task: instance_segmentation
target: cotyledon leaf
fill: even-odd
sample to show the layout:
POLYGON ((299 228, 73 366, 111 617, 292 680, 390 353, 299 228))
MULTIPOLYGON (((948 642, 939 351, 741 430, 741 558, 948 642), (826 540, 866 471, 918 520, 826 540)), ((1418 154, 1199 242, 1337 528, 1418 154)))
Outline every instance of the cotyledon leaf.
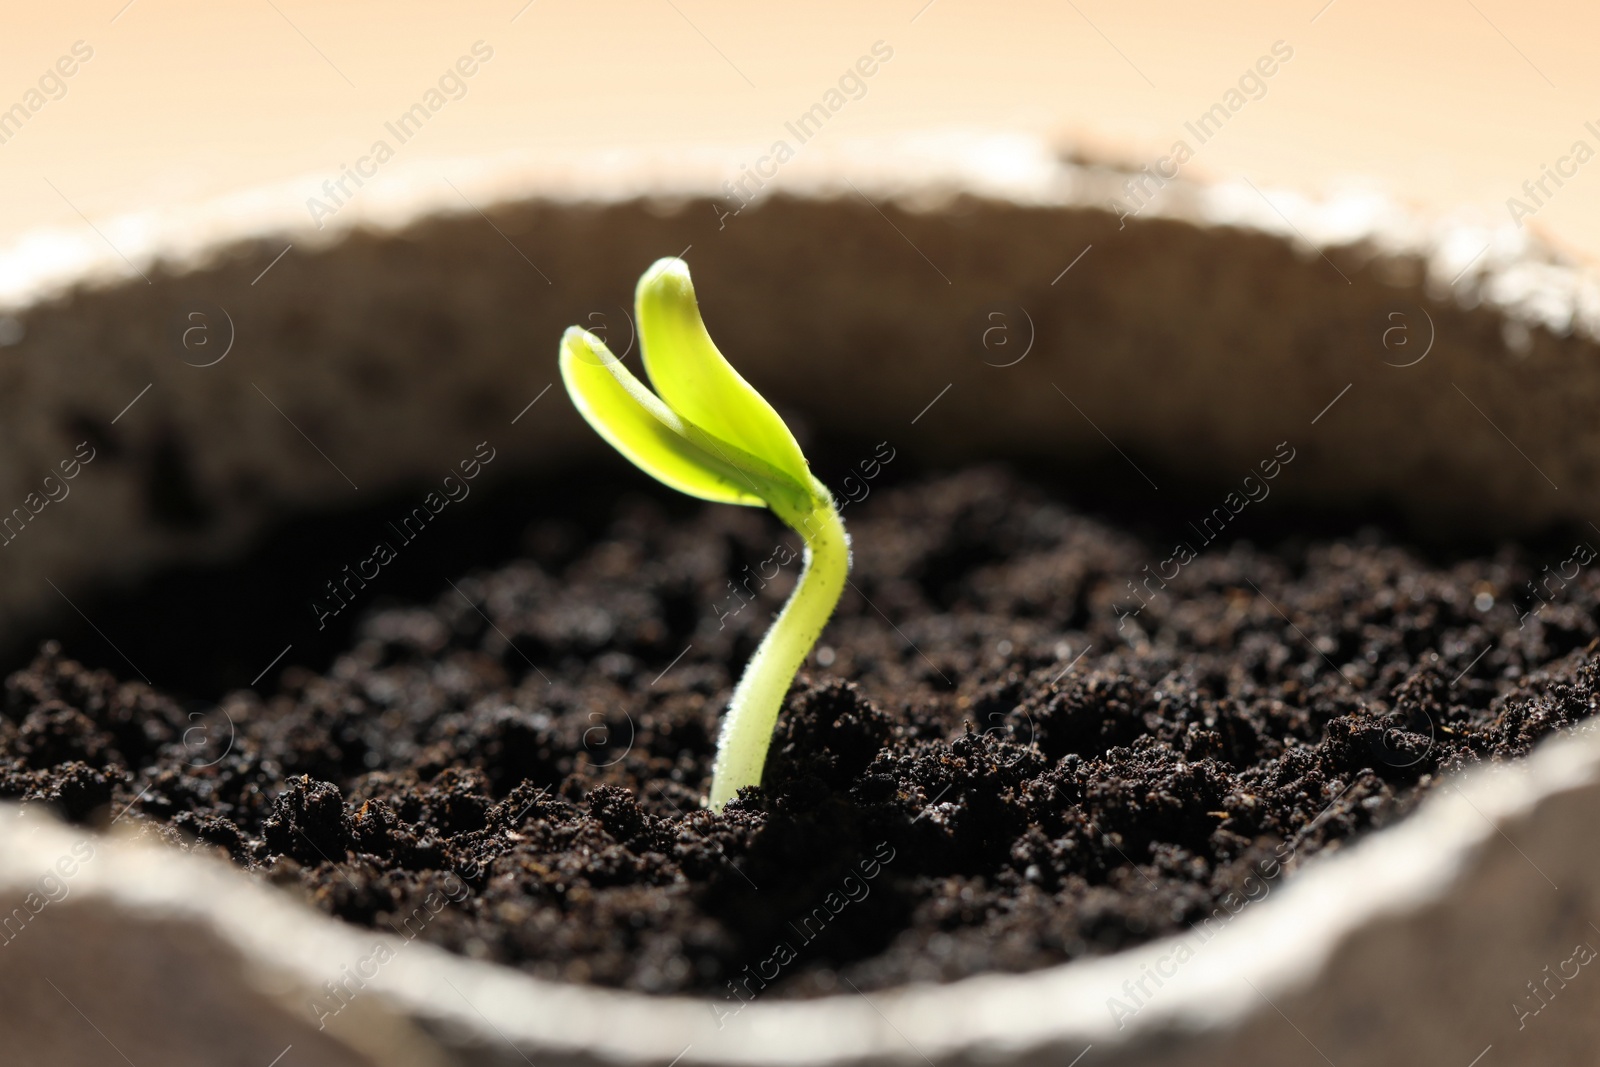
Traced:
POLYGON ((749 506, 767 506, 776 495, 792 496, 800 487, 787 485, 787 475, 741 449, 718 440, 672 410, 640 382, 598 337, 574 326, 563 335, 559 363, 563 381, 577 409, 598 434, 642 470, 674 489, 705 500, 749 506))
POLYGON ((638 330, 646 372, 659 395, 674 411, 711 435, 769 463, 802 486, 809 484, 809 467, 793 435, 776 411, 730 364, 709 337, 698 307, 686 262, 673 256, 658 260, 642 276, 636 290, 638 330))

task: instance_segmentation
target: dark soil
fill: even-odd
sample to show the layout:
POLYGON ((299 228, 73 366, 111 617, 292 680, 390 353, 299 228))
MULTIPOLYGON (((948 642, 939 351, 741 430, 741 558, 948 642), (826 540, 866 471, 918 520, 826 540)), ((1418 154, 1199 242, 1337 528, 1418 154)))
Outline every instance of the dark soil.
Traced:
POLYGON ((1262 550, 1240 540, 1206 547, 1139 612, 1128 583, 1160 569, 1172 548, 1084 516, 996 468, 877 491, 845 513, 855 541, 854 584, 790 695, 762 787, 717 816, 703 810, 718 715, 745 661, 794 580, 794 565, 763 584, 779 541, 794 542, 766 513, 711 505, 674 519, 660 504, 632 497, 598 539, 556 520, 532 528, 528 558, 446 585, 432 604, 373 611, 326 674, 291 668, 268 700, 240 691, 198 713, 150 687, 77 665, 52 643, 8 681, 0 734, 0 795, 49 801, 74 821, 134 828, 178 847, 218 853, 336 916, 554 978, 661 993, 760 990, 796 996, 1033 968, 1106 952, 1240 910, 1311 858, 1405 815, 1447 772, 1524 754, 1538 738, 1581 721, 1594 709, 1600 582, 1584 563, 1516 548, 1444 563, 1370 533, 1262 550))

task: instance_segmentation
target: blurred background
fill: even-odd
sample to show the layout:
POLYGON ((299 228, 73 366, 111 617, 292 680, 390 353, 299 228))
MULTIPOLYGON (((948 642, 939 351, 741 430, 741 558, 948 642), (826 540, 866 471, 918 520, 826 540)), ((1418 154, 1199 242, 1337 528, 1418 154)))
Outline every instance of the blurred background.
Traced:
POLYGON ((304 218, 306 198, 356 159, 478 41, 493 54, 382 170, 367 196, 438 159, 525 157, 532 165, 582 167, 607 150, 695 147, 732 180, 880 40, 893 54, 828 124, 826 138, 837 145, 907 131, 984 128, 1043 134, 1068 149, 1139 164, 1158 160, 1181 138, 1197 151, 1184 170, 1192 178, 1248 176, 1254 183, 1313 192, 1372 188, 1406 201, 1506 220, 1511 196, 1537 209, 1523 220, 1584 257, 1600 247, 1600 174, 1568 162, 1563 186, 1537 204, 1522 190, 1584 141, 1600 149, 1593 42, 1600 31, 1600 9, 1548 0, 1428 0, 1399 7, 1362 0, 1121 5, 1099 0, 975 4, 964 0, 877 0, 776 5, 706 0, 470 0, 449 5, 307 0, 78 0, 12 7, 0 38, 0 109, 21 103, 63 56, 92 51, 71 76, 47 83, 25 120, 0 127, 1 248, 38 229, 79 230, 125 216, 260 189, 240 210, 304 218), (1292 54, 1203 146, 1187 129, 1280 42, 1292 54))

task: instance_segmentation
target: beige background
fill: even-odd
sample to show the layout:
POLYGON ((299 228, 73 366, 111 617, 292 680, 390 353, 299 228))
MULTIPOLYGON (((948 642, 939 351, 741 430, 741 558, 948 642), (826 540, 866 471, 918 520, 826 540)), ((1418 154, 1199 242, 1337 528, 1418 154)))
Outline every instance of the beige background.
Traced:
MULTIPOLYGON (((1154 161, 1278 39, 1295 55, 1184 171, 1190 176, 1247 176, 1259 185, 1331 192, 1359 183, 1402 199, 1505 222, 1505 199, 1582 137, 1600 147, 1583 123, 1600 119, 1600 71, 1592 61, 1600 10, 1578 3, 1439 0, 1401 6, 1364 0, 1126 5, 1094 0, 979 5, 968 0, 831 0, 784 4, 691 0, 604 2, 493 0, 440 4, 288 0, 78 0, 9 8, 0 38, 0 108, 21 99, 45 69, 81 38, 96 54, 0 153, 0 247, 40 227, 84 232, 87 220, 120 241, 134 239, 122 216, 260 187, 292 206, 354 159, 478 39, 496 50, 463 97, 444 108, 363 195, 432 159, 513 154, 554 159, 616 148, 705 144, 730 178, 836 81, 840 73, 881 38, 896 54, 821 135, 834 144, 910 130, 977 127, 1042 133, 1137 162, 1154 161)), ((1600 248, 1600 162, 1580 171, 1531 223, 1588 259, 1600 248)))

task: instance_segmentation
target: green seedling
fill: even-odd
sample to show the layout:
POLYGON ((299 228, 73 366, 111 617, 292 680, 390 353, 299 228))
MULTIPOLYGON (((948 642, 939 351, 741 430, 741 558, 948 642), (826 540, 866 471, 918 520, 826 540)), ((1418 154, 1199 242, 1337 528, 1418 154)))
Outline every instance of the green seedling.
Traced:
POLYGON ((652 394, 595 335, 573 326, 562 337, 559 361, 563 380, 576 408, 599 435, 642 470, 679 492, 711 501, 768 508, 805 541, 804 564, 796 587, 744 670, 722 721, 709 802, 719 812, 742 787, 759 784, 782 700, 836 606, 849 572, 849 540, 830 491, 813 475, 792 433, 770 404, 738 374, 713 343, 702 320, 686 264, 679 258, 662 258, 643 273, 636 290, 637 326, 646 373, 658 392, 652 394))

